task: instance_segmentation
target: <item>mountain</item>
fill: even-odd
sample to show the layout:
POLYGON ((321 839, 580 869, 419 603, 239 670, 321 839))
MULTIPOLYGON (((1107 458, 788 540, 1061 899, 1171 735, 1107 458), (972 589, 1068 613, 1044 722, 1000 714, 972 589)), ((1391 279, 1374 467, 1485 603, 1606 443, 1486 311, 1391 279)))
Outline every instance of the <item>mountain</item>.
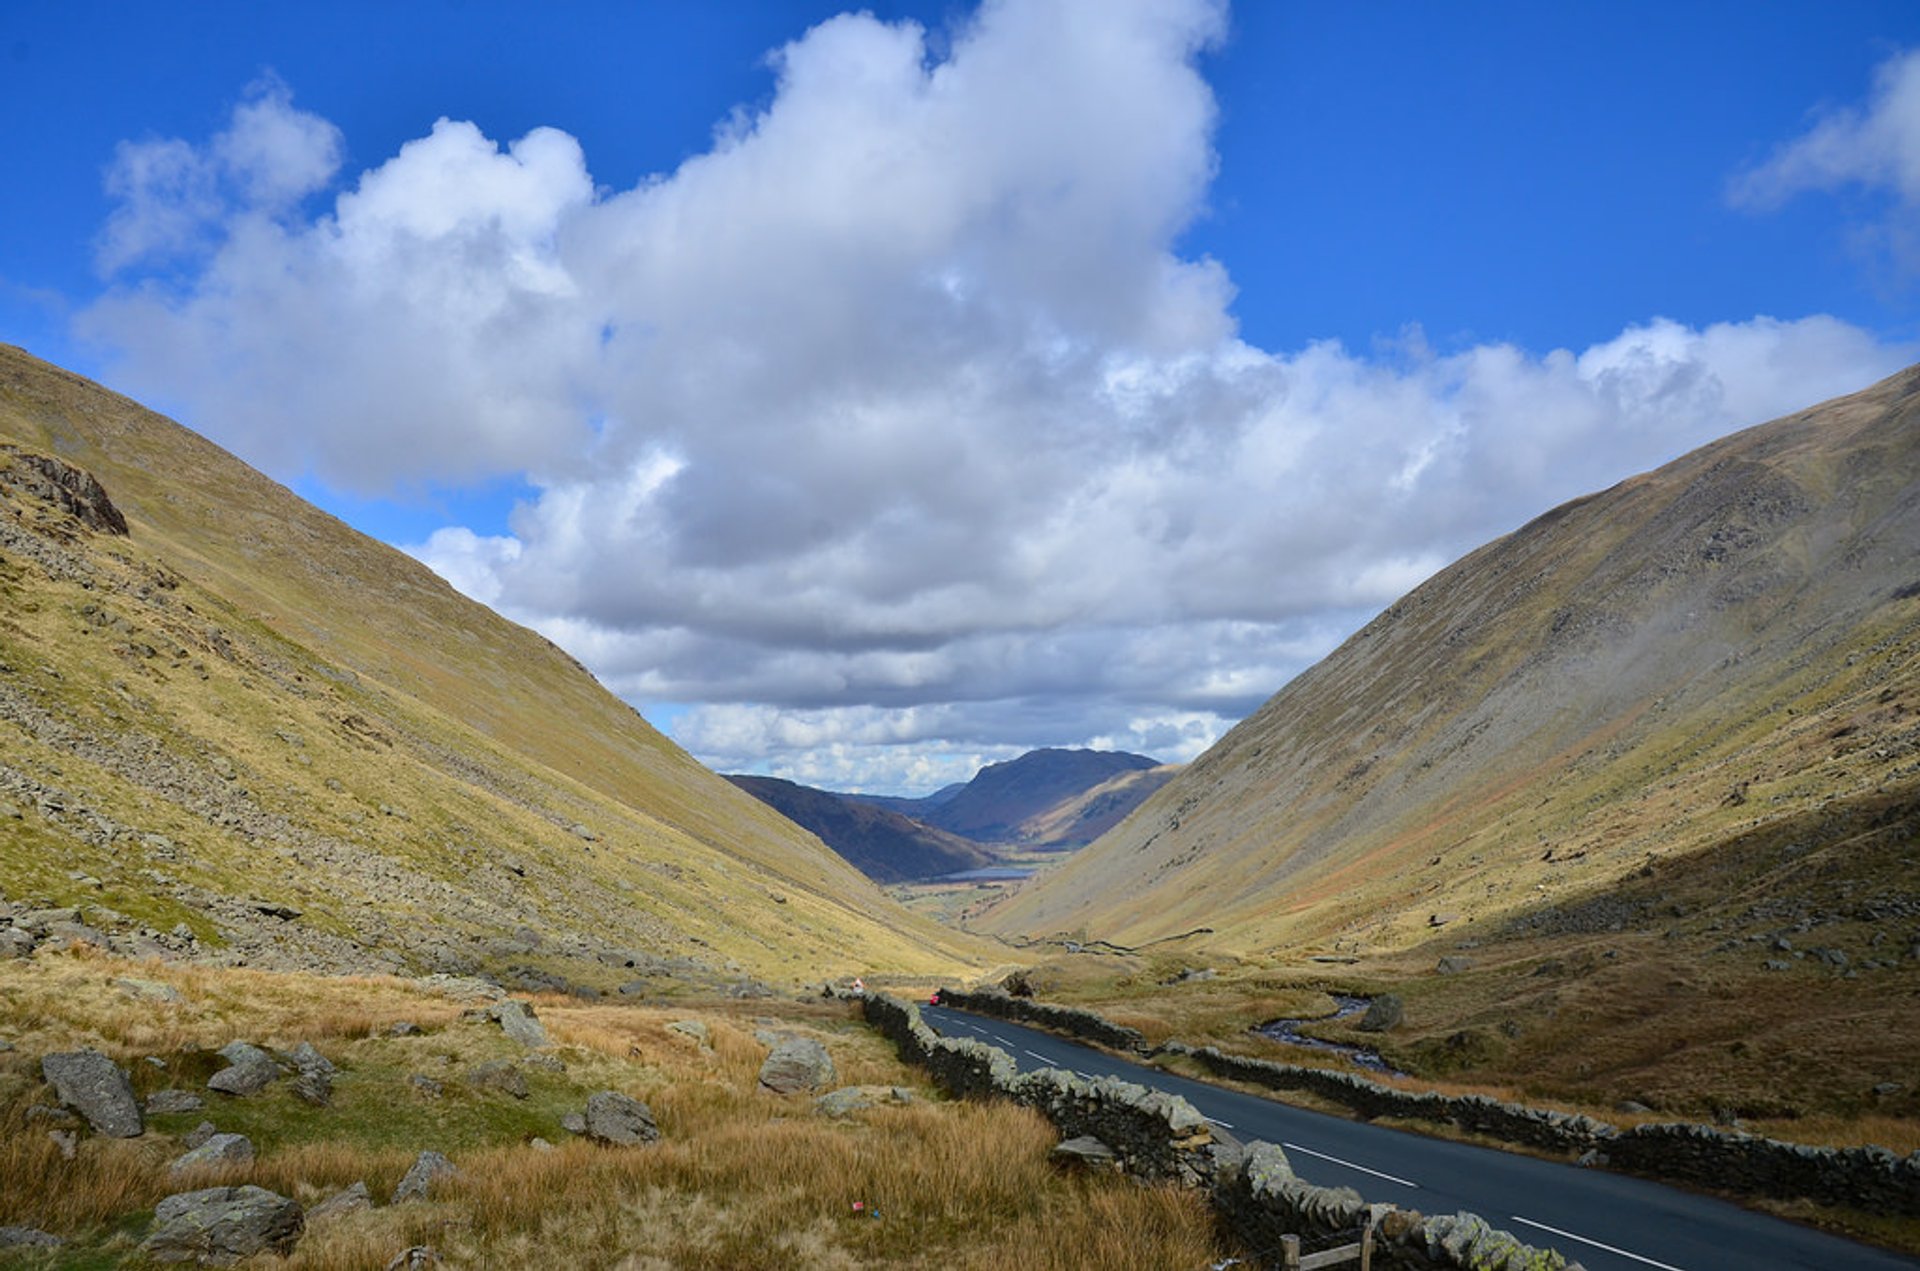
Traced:
POLYGON ((926 823, 977 842, 1044 848, 1078 847, 1093 836, 1075 837, 1121 808, 1135 794, 1142 798, 1151 791, 1138 779, 1102 790, 1117 779, 1161 768, 1158 761, 1136 754, 1080 749, 1040 749, 1005 762, 987 765, 958 791, 922 810, 907 812, 926 823), (1089 798, 1099 798, 1100 806, 1084 813, 1077 809, 1089 798))
POLYGON ((1920 373, 1910 369, 1862 392, 1720 440, 1655 471, 1558 508, 1441 571, 1288 685, 1110 833, 979 920, 983 929, 1032 937, 1071 932, 1133 946, 1206 927, 1212 947, 1249 956, 1411 950, 1456 933, 1666 931, 1735 957, 1728 940, 1794 943, 1826 924, 1838 965, 1884 962, 1888 932, 1843 924, 1920 913, 1907 842, 1920 821, 1920 373))
POLYGON ((997 859, 977 844, 918 822, 900 813, 853 798, 770 777, 731 774, 725 778, 812 833, 874 881, 885 883, 913 881, 990 866, 997 859))
POLYGON ((611 986, 638 978, 717 985, 749 976, 789 983, 870 967, 946 973, 980 958, 970 939, 908 914, 813 837, 694 762, 547 640, 467 599, 414 560, 356 532, 182 427, 81 378, 0 345, 0 888, 14 907, 83 906, 82 920, 119 948, 269 966, 494 974, 518 982, 611 986))

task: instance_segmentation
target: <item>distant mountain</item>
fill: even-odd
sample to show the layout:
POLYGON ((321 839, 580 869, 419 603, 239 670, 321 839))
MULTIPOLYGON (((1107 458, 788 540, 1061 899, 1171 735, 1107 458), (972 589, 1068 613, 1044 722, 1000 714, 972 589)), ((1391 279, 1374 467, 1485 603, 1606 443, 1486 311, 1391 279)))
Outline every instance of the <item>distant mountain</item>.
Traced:
POLYGON ((957 793, 915 815, 929 824, 977 842, 1061 849, 1080 846, 1120 819, 1165 780, 1145 781, 1140 774, 1163 768, 1157 760, 1136 754, 1080 749, 1040 749, 1006 762, 987 765, 957 793), (1088 799, 1099 805, 1090 809, 1088 799))
POLYGON ((827 792, 773 777, 729 774, 726 779, 770 806, 796 824, 818 836, 825 844, 876 882, 889 883, 912 881, 985 867, 995 863, 995 857, 976 843, 927 825, 885 807, 872 805, 864 799, 827 792))
POLYGON ((97 937, 118 951, 328 971, 486 974, 508 982, 615 987, 651 972, 707 988, 748 975, 785 983, 874 967, 948 975, 985 956, 972 939, 906 912, 810 835, 698 765, 549 641, 466 598, 413 559, 355 531, 186 429, 88 381, 0 344, 0 913, 77 905, 97 937))

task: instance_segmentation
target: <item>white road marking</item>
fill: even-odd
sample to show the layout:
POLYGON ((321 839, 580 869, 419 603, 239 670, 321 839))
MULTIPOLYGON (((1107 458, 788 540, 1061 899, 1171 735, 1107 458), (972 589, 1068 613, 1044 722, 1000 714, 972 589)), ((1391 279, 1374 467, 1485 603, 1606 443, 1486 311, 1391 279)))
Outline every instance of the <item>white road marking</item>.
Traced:
POLYGON ((1033 1051, 1029 1049, 1022 1048, 1024 1052, 1039 1061, 1050 1065, 1054 1062, 1046 1056, 1033 1051))
POLYGON ((1284 1142, 1280 1145, 1286 1149, 1300 1152, 1410 1188, 1418 1189, 1418 1184, 1407 1180, 1289 1142, 1284 1142))
POLYGON ((1682 1271, 1678 1267, 1582 1236, 1519 1216, 1514 1214, 1513 1220, 1565 1238, 1574 1240, 1641 1263, 1668 1271, 1682 1271))
POLYGON ((1210 1117, 1204 1118, 1210 1123, 1230 1130, 1235 1128, 1232 1124, 1216 1118, 1210 1117))

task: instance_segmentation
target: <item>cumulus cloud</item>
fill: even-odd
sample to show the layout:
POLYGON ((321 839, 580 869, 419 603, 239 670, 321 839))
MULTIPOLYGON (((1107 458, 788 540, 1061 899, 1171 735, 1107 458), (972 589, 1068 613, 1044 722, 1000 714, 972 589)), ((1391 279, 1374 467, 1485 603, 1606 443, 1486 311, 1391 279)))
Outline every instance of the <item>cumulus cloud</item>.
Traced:
POLYGON ((1920 49, 1892 56, 1877 68, 1869 98, 1864 107, 1823 111, 1804 134, 1780 146, 1768 160, 1737 176, 1729 192, 1735 204, 1763 210, 1776 207, 1799 193, 1857 187, 1889 196, 1894 209, 1866 232, 1867 242, 1907 270, 1920 267, 1920 232, 1912 222, 1920 205, 1920 49))
POLYGON ((1734 429, 1858 386, 1898 365, 1902 354, 1831 318, 1695 327, 1654 320, 1582 352, 1484 346, 1438 354, 1412 330, 1388 353, 1362 357, 1333 343, 1269 352, 1238 337, 1225 267, 1176 253, 1178 234, 1204 210, 1216 105, 1194 61, 1223 31, 1221 8, 1201 0, 999 2, 986 5, 937 57, 919 27, 849 15, 818 25, 775 56, 776 90, 763 111, 730 119, 709 151, 629 190, 597 189, 574 139, 546 128, 504 145, 447 119, 339 192, 327 214, 304 220, 287 211, 338 158, 338 138, 270 93, 210 144, 167 143, 123 189, 129 244, 205 241, 200 265, 182 276, 135 275, 90 309, 86 328, 121 352, 123 384, 190 404, 190 420, 256 462, 371 491, 519 474, 534 489, 501 535, 451 525, 411 549, 469 594, 543 630, 631 701, 685 703, 675 735, 708 762, 855 788, 931 787, 1036 745, 1100 743, 1185 760, 1379 608, 1462 552, 1545 509, 1734 429))

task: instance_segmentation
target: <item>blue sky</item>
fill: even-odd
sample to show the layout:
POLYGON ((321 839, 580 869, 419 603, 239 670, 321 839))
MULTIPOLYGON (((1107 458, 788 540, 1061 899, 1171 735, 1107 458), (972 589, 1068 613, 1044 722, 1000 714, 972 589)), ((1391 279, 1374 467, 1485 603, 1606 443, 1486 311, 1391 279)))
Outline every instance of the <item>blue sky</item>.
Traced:
POLYGON ((1736 428, 1860 385, 1914 357, 1920 148, 1920 8, 1904 4, 1119 4, 871 5, 860 18, 812 4, 143 6, 0 3, 0 337, 149 401, 569 648, 707 761, 844 787, 927 789, 1033 745, 1108 744, 1186 759, 1408 585, 1538 511, 1736 428))

